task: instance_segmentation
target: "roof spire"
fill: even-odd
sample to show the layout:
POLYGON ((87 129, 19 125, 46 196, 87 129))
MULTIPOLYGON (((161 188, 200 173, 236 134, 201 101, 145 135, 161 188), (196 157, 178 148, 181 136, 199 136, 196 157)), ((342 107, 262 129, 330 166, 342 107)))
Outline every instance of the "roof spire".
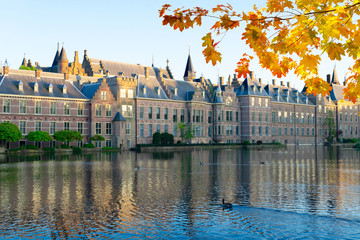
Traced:
POLYGON ((334 84, 340 84, 340 82, 339 82, 337 73, 336 69, 336 65, 335 64, 333 71, 333 73, 331 83, 334 84))
POLYGON ((154 67, 154 54, 152 54, 152 67, 154 67))
POLYGON ((169 66, 169 59, 166 60, 167 66, 168 68, 169 66))
POLYGON ((193 80, 195 77, 195 73, 192 63, 190 53, 190 51, 188 57, 185 71, 184 76, 184 80, 187 81, 193 81, 193 80))

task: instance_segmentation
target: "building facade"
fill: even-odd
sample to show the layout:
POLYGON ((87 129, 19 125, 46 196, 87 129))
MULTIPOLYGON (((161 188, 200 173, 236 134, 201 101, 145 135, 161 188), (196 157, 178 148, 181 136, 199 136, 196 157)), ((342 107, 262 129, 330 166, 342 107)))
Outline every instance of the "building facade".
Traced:
MULTIPOLYGON (((75 52, 74 62, 69 63, 64 47, 57 51, 51 67, 41 67, 37 64, 37 71, 8 69, 8 67, 1 68, 0 86, 0 120, 15 123, 24 135, 37 130, 47 131, 52 135, 55 131, 67 129, 79 131, 84 137, 84 142, 88 142, 90 137, 97 134, 103 135, 107 141, 96 144, 100 147, 104 146, 128 149, 140 144, 152 144, 152 135, 156 132, 167 132, 173 134, 176 142, 181 140, 178 126, 180 122, 186 123, 193 131, 192 143, 243 143, 244 141, 270 143, 278 142, 284 144, 324 144, 331 128, 337 131, 339 138, 359 138, 359 104, 345 101, 343 95, 344 86, 339 82, 335 67, 332 74, 327 76, 327 81, 332 85, 332 90, 328 96, 314 95, 306 95, 306 87, 300 91, 294 88, 287 82, 272 80, 271 84, 265 84, 251 72, 244 80, 229 76, 226 83, 223 77, 219 78, 217 86, 204 77, 196 78, 190 54, 186 62, 183 80, 175 80, 168 64, 166 68, 161 68, 89 58, 85 49, 82 65, 79 61, 78 53, 75 52), (333 127, 327 123, 331 117, 334 123, 333 127)), ((12 147, 24 144, 25 139, 19 143, 12 143, 12 147)), ((22 64, 26 63, 25 57, 22 64)))

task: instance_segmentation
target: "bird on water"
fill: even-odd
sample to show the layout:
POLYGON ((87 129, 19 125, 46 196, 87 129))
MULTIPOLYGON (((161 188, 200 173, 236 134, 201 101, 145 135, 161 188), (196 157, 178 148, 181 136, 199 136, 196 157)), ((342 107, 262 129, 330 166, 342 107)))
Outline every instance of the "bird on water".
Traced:
POLYGON ((259 164, 265 164, 265 162, 263 161, 259 161, 259 164))
POLYGON ((226 200, 222 199, 222 207, 225 208, 232 208, 232 204, 230 202, 226 202, 224 201, 226 200))

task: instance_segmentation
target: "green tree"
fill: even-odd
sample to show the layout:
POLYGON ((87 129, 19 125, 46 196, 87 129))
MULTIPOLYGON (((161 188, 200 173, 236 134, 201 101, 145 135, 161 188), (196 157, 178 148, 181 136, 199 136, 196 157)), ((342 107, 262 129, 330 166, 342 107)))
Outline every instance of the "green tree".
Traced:
POLYGON ((174 136, 172 134, 164 132, 164 133, 161 134, 161 144, 174 144, 174 136))
POLYGON ((179 122, 177 126, 178 132, 180 132, 180 136, 181 140, 182 143, 189 142, 191 142, 191 140, 194 136, 194 132, 191 127, 191 125, 187 125, 187 124, 183 122, 179 122))
POLYGON ((65 144, 69 146, 69 143, 75 141, 80 141, 84 138, 83 137, 78 131, 70 130, 62 130, 54 133, 53 138, 58 141, 64 142, 65 144))
POLYGON ((155 132, 153 135, 153 144, 160 144, 161 142, 161 134, 159 132, 155 132))
POLYGON ((22 65, 19 67, 19 69, 24 70, 30 70, 35 71, 37 68, 33 66, 31 67, 29 67, 22 65))
POLYGON ((325 119, 325 125, 327 126, 328 130, 327 136, 326 137, 326 141, 328 144, 332 144, 337 134, 336 135, 335 124, 335 120, 334 115, 332 110, 329 110, 329 111, 325 119))
POLYGON ((0 136, 1 144, 4 145, 8 142, 14 142, 18 141, 22 139, 22 134, 17 125, 10 123, 0 123, 0 136))
POLYGON ((32 131, 34 132, 29 132, 27 136, 26 137, 29 141, 33 141, 37 143, 39 142, 46 141, 51 141, 52 139, 52 138, 49 134, 48 132, 40 131, 32 131))
POLYGON ((98 143, 98 142, 103 141, 105 141, 105 138, 101 135, 95 135, 89 138, 90 141, 94 141, 98 143))
POLYGON ((203 52, 206 62, 210 62, 214 65, 221 62, 222 57, 219 50, 223 37, 230 31, 242 31, 242 37, 240 41, 244 41, 252 52, 240 56, 235 70, 240 78, 249 75, 249 67, 256 59, 262 68, 271 71, 272 75, 280 78, 292 72, 305 82, 307 94, 328 94, 331 89, 330 85, 326 80, 319 76, 319 68, 323 57, 339 61, 343 58, 349 58, 352 62, 348 72, 344 92, 345 98, 355 103, 360 96, 360 43, 359 39, 360 33, 359 21, 360 15, 360 1, 336 0, 317 1, 301 0, 265 0, 261 7, 254 5, 253 10, 246 12, 235 8, 229 4, 217 5, 210 9, 196 7, 188 9, 176 6, 172 8, 170 4, 164 4, 159 11, 159 15, 164 25, 168 25, 174 29, 180 31, 202 25, 205 19, 209 20, 209 31, 202 39, 203 52))

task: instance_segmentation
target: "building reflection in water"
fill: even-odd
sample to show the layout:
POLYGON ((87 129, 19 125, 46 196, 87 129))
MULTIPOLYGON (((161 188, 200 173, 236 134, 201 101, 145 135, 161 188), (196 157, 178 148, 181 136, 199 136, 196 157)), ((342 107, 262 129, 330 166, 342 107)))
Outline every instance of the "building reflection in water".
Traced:
POLYGON ((345 217, 358 217, 360 190, 359 151, 332 147, 304 147, 266 148, 259 146, 257 150, 237 148, 214 150, 203 149, 183 152, 159 153, 138 153, 133 152, 74 155, 2 156, 0 167, 0 236, 40 237, 45 236, 53 238, 88 237, 104 237, 104 234, 123 234, 127 237, 154 237, 159 230, 170 236, 178 231, 193 237, 199 234, 202 225, 210 224, 218 212, 218 204, 222 198, 241 205, 323 215, 345 217), (138 171, 135 166, 141 166, 138 171))

